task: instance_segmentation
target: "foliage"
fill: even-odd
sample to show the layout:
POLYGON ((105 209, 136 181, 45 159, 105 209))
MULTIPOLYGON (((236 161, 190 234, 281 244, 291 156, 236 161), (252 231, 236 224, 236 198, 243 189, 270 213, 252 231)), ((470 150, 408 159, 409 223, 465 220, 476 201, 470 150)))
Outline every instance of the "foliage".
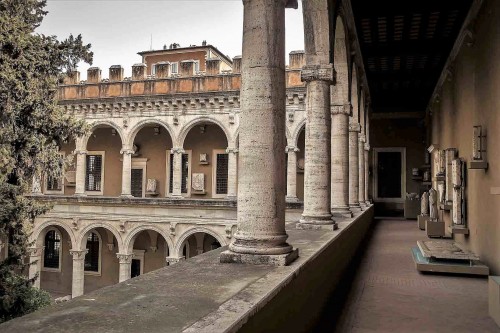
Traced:
POLYGON ((93 55, 90 51, 90 45, 84 45, 81 36, 73 37, 60 41, 54 36, 47 36, 34 32, 47 13, 44 9, 46 5, 46 0, 0 0, 0 239, 8 242, 8 257, 0 263, 0 318, 6 319, 32 311, 38 307, 47 304, 45 294, 32 288, 32 281, 25 277, 27 265, 27 252, 30 226, 35 217, 47 211, 50 207, 41 204, 29 196, 30 186, 34 176, 44 175, 55 177, 60 177, 65 162, 58 153, 60 144, 85 134, 86 128, 83 122, 66 115, 57 104, 57 89, 65 74, 72 72, 81 60, 91 64, 93 55))

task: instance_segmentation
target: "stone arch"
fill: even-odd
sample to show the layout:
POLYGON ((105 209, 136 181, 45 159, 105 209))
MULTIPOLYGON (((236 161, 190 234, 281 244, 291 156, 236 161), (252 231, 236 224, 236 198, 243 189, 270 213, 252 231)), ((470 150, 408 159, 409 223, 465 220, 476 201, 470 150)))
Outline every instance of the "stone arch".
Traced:
POLYGON ((71 248, 75 250, 77 243, 77 238, 75 234, 71 228, 64 223, 63 223, 59 221, 51 220, 49 221, 43 222, 43 223, 36 227, 32 234, 31 239, 37 243, 37 246, 42 246, 44 245, 39 242, 42 241, 43 243, 43 238, 40 236, 44 236, 44 232, 47 228, 52 226, 56 226, 60 227, 67 232, 70 238, 71 242, 71 248))
POLYGON ((167 245, 168 251, 170 254, 173 249, 173 242, 171 238, 168 233, 157 226, 151 225, 142 225, 133 229, 128 235, 125 239, 124 244, 124 248, 129 254, 133 253, 133 248, 134 242, 137 236, 143 231, 149 231, 147 230, 155 231, 163 237, 167 245))
POLYGON ((141 129, 148 125, 154 125, 154 124, 162 126, 163 128, 167 130, 172 141, 173 146, 175 146, 175 137, 173 129, 165 122, 161 120, 157 119, 144 119, 137 123, 131 130, 125 142, 126 143, 128 147, 132 147, 134 143, 135 139, 137 135, 141 129))
POLYGON ((349 63, 351 58, 347 56, 350 54, 348 40, 349 42, 347 31, 345 26, 342 11, 336 16, 335 25, 335 29, 334 60, 334 66, 336 73, 336 79, 337 83, 332 87, 332 104, 337 105, 341 105, 346 104, 349 100, 349 78, 351 70, 349 63))
POLYGON ((99 228, 103 228, 109 231, 114 235, 117 240, 118 250, 119 253, 123 253, 124 248, 123 247, 123 242, 122 238, 120 234, 112 225, 106 223, 102 223, 100 222, 98 223, 93 223, 87 226, 83 229, 81 231, 76 245, 79 246, 78 250, 82 250, 86 248, 87 237, 88 233, 94 229, 99 228))
POLYGON ((225 135, 227 140, 228 146, 234 142, 229 130, 227 128, 221 121, 213 117, 207 116, 203 116, 192 120, 185 125, 180 131, 178 139, 176 143, 178 147, 183 147, 186 138, 192 128, 198 124, 203 123, 212 123, 217 125, 221 128, 225 135))
POLYGON ((305 129, 306 123, 306 119, 304 119, 299 122, 293 134, 292 138, 293 142, 292 140, 294 146, 297 147, 298 143, 298 139, 303 129, 305 129))
POLYGON ((105 120, 99 120, 94 122, 90 123, 91 127, 89 134, 82 138, 81 141, 82 149, 86 149, 90 137, 94 131, 96 129, 101 126, 108 126, 116 130, 120 137, 121 138, 122 146, 127 142, 125 140, 126 138, 121 127, 115 123, 111 121, 105 120))
POLYGON ((352 67, 350 84, 349 95, 349 101, 351 102, 352 108, 352 117, 351 117, 355 122, 359 122, 359 91, 358 82, 357 71, 357 67, 354 61, 353 60, 352 67))
POLYGON ((180 237, 177 242, 173 253, 179 257, 182 257, 182 247, 185 241, 191 236, 197 233, 205 233, 210 235, 214 237, 221 245, 222 246, 228 245, 228 244, 224 237, 209 229, 204 227, 193 227, 184 232, 180 237))

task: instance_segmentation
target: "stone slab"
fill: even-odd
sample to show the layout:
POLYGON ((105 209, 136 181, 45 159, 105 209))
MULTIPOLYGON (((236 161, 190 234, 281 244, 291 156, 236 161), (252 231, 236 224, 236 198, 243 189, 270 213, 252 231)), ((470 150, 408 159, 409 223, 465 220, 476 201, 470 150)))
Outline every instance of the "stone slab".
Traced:
POLYGON ((500 326, 500 276, 489 276, 488 283, 488 309, 490 317, 495 321, 498 326, 500 326))
POLYGON ((469 169, 481 169, 485 170, 488 169, 488 162, 484 161, 470 161, 469 164, 469 169))
POLYGON ((482 263, 478 261, 471 262, 467 261, 445 260, 438 260, 434 261, 430 258, 427 258, 423 255, 418 247, 413 247, 412 250, 413 259, 415 263, 417 270, 421 272, 443 273, 454 274, 479 275, 485 276, 489 275, 489 268, 482 263))
POLYGON ((428 237, 444 237, 445 235, 445 223, 443 222, 427 220, 426 223, 425 229, 428 237))
POLYGON ((418 215, 417 222, 419 229, 424 230, 425 230, 426 224, 426 222, 431 218, 428 216, 418 215))
POLYGON ((468 228, 464 226, 465 227, 457 226, 450 226, 448 229, 450 233, 455 234, 462 234, 467 235, 469 234, 469 230, 468 228))
POLYGON ((295 249, 291 252, 286 254, 280 255, 269 255, 247 254, 241 254, 233 252, 228 250, 221 253, 220 258, 220 263, 228 263, 247 264, 256 265, 279 266, 287 266, 297 259, 299 255, 299 249, 295 249))
POLYGON ((301 230, 326 230, 333 231, 338 229, 338 224, 335 222, 331 224, 315 224, 298 222, 296 225, 296 229, 301 230))
POLYGON ((464 250, 460 246, 460 245, 452 240, 421 240, 417 242, 418 247, 425 258, 443 259, 454 260, 474 260, 478 261, 479 257, 472 253, 464 250))

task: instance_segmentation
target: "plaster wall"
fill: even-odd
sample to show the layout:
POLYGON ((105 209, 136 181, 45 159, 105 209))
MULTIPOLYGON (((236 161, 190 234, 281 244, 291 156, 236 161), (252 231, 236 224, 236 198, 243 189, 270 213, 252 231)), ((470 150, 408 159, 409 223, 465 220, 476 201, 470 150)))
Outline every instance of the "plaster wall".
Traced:
MULTIPOLYGON (((496 1, 485 1, 475 21, 475 39, 472 47, 464 43, 454 63, 451 75, 442 88, 441 102, 433 105, 432 128, 432 143, 439 145, 439 149, 458 148, 459 156, 469 162, 472 155, 472 138, 474 125, 481 125, 487 132, 486 144, 489 167, 488 171, 478 170, 467 170, 466 196, 467 220, 470 232, 469 236, 455 235, 456 240, 475 253, 489 266, 493 275, 500 274, 500 206, 500 196, 490 194, 491 188, 500 187, 500 157, 498 153, 500 138, 500 99, 498 93, 500 85, 500 27, 500 8, 496 1)), ((447 226, 451 225, 451 215, 445 211, 444 218, 447 226)))

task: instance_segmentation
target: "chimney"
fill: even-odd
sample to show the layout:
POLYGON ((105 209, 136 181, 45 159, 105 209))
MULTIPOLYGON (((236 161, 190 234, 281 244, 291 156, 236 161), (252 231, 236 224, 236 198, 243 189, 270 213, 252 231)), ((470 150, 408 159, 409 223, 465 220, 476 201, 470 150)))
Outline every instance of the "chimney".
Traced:
POLYGON ((80 81, 80 72, 78 71, 69 71, 64 79, 64 84, 78 84, 80 81))
POLYGON ((180 62, 180 75, 185 77, 194 76, 195 72, 194 74, 195 65, 194 67, 195 61, 193 60, 186 60, 180 62))
POLYGON ((124 75, 124 68, 120 65, 112 65, 109 70, 109 81, 113 82, 114 81, 123 81, 124 75))
POLYGON ((212 58, 206 60, 206 74, 209 75, 216 75, 220 74, 221 60, 218 58, 212 58))
POLYGON ((305 64, 305 51, 299 50, 301 51, 294 51, 290 52, 289 57, 289 68, 292 69, 302 69, 302 68, 305 64))
POLYGON ((242 57, 240 56, 235 56, 233 59, 233 73, 237 74, 241 73, 242 59, 242 57))
POLYGON ((156 71, 156 78, 168 78, 170 75, 170 62, 160 62, 155 65, 156 71))
POLYGON ((134 64, 132 67, 132 80, 142 80, 146 79, 147 71, 147 65, 143 63, 139 63, 141 64, 134 64))
POLYGON ((100 68, 96 67, 92 67, 88 69, 87 74, 87 82, 90 83, 99 83, 101 80, 101 74, 102 72, 100 68))

